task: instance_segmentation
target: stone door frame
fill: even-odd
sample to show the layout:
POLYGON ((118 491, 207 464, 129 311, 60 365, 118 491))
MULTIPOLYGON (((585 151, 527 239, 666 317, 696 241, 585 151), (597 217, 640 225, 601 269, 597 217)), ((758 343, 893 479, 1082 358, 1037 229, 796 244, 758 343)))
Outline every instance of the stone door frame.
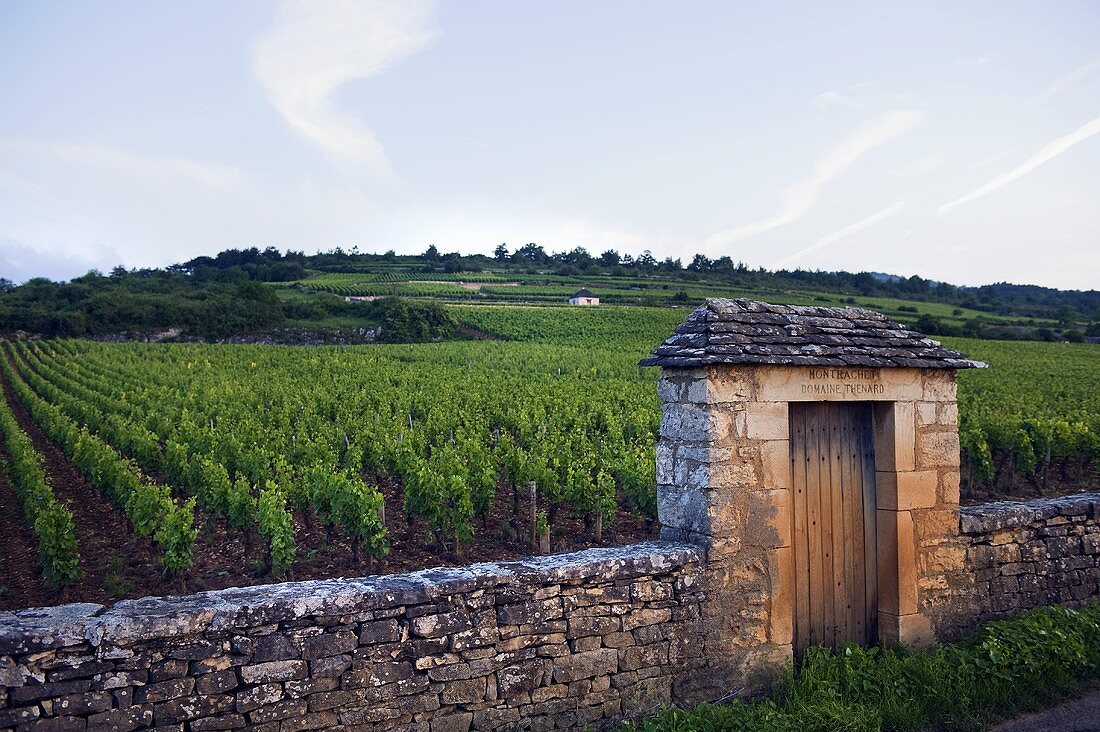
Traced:
POLYGON ((746 595, 751 608, 739 612, 742 627, 715 618, 726 634, 750 634, 772 647, 771 658, 791 658, 793 645, 794 589, 789 403, 809 401, 857 401, 874 403, 879 608, 878 629, 880 643, 920 645, 934 641, 932 594, 960 558, 950 548, 958 536, 959 462, 955 373, 949 369, 820 367, 723 365, 664 370, 659 387, 663 416, 657 450, 658 511, 663 538, 692 541, 707 546, 715 574, 712 596, 718 598, 719 612, 731 618, 729 604, 746 595))

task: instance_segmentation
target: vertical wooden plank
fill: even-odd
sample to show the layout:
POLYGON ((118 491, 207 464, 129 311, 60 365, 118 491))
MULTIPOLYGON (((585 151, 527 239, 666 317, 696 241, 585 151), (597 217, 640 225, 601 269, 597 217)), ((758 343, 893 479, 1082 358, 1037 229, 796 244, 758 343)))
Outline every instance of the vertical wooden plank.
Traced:
POLYGON ((878 613, 877 549, 877 513, 876 508, 874 438, 871 411, 864 412, 861 426, 862 488, 864 511, 864 536, 865 546, 864 557, 866 590, 867 644, 877 643, 878 613))
POLYGON ((850 507, 852 492, 851 481, 844 481, 844 470, 846 447, 845 435, 851 412, 851 408, 844 408, 836 414, 837 443, 834 447, 834 470, 835 480, 840 484, 839 505, 834 513, 837 534, 842 539, 835 545, 835 552, 843 559, 838 576, 838 609, 843 618, 841 643, 851 642, 854 630, 852 626, 851 577, 853 566, 851 551, 851 532, 850 507))
POLYGON ((789 411, 790 433, 790 447, 793 500, 793 532, 795 587, 794 652, 800 655, 808 644, 809 629, 807 623, 810 616, 809 607, 809 580, 807 510, 806 428, 805 411, 801 405, 792 404, 789 411))
POLYGON ((843 564, 843 558, 838 555, 836 549, 842 542, 842 537, 838 534, 842 527, 837 525, 839 487, 837 477, 833 471, 833 456, 836 446, 835 419, 840 405, 826 402, 822 404, 823 409, 822 420, 824 440, 822 450, 823 483, 827 486, 828 506, 824 519, 824 525, 827 529, 823 541, 828 565, 825 579, 828 602, 826 635, 825 644, 830 647, 836 646, 842 620, 837 611, 839 604, 837 581, 838 574, 843 564))
POLYGON ((819 442, 816 405, 807 405, 806 413, 807 421, 807 488, 808 546, 810 589, 809 597, 810 601, 809 615, 810 629, 808 640, 811 645, 823 642, 824 613, 821 601, 823 588, 822 583, 821 501, 819 442))
POLYGON ((834 605, 835 588, 834 571, 832 508, 833 486, 831 482, 830 463, 830 432, 829 425, 830 403, 824 402, 819 405, 815 421, 818 427, 817 462, 819 467, 821 554, 822 559, 821 576, 822 593, 821 595, 823 620, 821 642, 826 645, 832 646, 835 628, 834 605))
POLYGON ((847 433, 845 448, 845 471, 846 481, 849 487, 849 510, 851 547, 849 553, 852 563, 850 591, 853 628, 853 641, 862 644, 867 643, 866 608, 866 571, 876 571, 876 567, 868 567, 865 562, 864 513, 862 482, 862 451, 861 416, 858 412, 850 411, 846 421, 847 433))
POLYGON ((849 540, 844 520, 850 488, 844 481, 844 472, 840 467, 844 453, 843 423, 850 411, 845 404, 832 404, 828 411, 829 439, 828 448, 829 480, 833 485, 833 580, 833 612, 835 627, 833 643, 838 645, 850 642, 848 586, 848 570, 851 566, 851 559, 847 551, 849 540))

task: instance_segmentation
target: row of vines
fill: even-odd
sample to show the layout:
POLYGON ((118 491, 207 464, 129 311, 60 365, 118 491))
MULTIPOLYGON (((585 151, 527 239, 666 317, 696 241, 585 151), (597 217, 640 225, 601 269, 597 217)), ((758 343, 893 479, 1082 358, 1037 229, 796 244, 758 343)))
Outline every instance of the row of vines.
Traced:
POLYGON ((0 393, 0 441, 4 449, 0 456, 0 469, 20 500, 26 522, 32 528, 37 540, 39 558, 46 577, 57 584, 66 584, 78 577, 79 559, 72 512, 56 496, 43 467, 41 457, 30 438, 20 427, 6 400, 0 393))
POLYGON ((653 448, 656 414, 651 380, 636 368, 607 369, 594 355, 575 353, 587 366, 562 368, 561 351, 497 343, 473 350, 466 344, 350 349, 113 345, 84 342, 23 342, 6 345, 5 373, 20 399, 81 470, 125 511, 136 534, 149 536, 160 546, 165 568, 176 572, 187 565, 194 538, 193 511, 200 510, 263 542, 270 568, 279 573, 292 565, 297 549, 292 510, 350 538, 356 554, 368 559, 384 556, 389 545, 381 484, 402 491, 406 516, 388 519, 428 527, 436 545, 457 557, 485 523, 494 501, 512 502, 516 531, 520 527, 519 500, 533 482, 551 525, 563 509, 598 526, 610 523, 622 507, 655 514, 653 448), (141 511, 146 493, 163 501, 155 512, 141 511), (84 457, 85 443, 95 445, 99 463, 84 457))

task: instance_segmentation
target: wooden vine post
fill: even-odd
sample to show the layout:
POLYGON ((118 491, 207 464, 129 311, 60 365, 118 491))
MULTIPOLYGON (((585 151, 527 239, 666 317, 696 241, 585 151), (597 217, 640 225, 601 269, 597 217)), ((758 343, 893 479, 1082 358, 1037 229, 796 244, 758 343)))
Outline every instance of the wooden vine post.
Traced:
POLYGON ((537 527, 537 485, 536 481, 529 481, 529 488, 530 542, 532 551, 539 551, 539 539, 537 527))

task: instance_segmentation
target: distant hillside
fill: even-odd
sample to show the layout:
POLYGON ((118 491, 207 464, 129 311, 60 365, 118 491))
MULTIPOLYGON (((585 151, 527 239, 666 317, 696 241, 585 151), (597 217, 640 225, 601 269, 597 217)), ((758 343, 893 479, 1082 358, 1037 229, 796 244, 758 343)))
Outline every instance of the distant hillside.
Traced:
POLYGON ((875 309, 934 334, 982 337, 1079 340, 1100 334, 1100 293, 1001 283, 971 287, 875 272, 858 273, 752 269, 727 257, 657 260, 648 251, 636 256, 609 250, 595 257, 583 249, 552 253, 534 243, 512 251, 501 244, 492 256, 439 252, 433 245, 420 255, 370 254, 338 249, 311 255, 267 249, 228 250, 158 270, 114 270, 108 277, 94 273, 62 285, 37 278, 17 287, 0 279, 0 332, 26 331, 48 335, 93 335, 137 329, 180 327, 193 337, 218 338, 289 325, 295 327, 356 327, 371 319, 369 303, 343 302, 353 296, 372 300, 388 296, 453 303, 494 303, 562 304, 573 291, 588 287, 606 304, 686 307, 709 297, 743 297, 803 304, 856 305, 875 309))

